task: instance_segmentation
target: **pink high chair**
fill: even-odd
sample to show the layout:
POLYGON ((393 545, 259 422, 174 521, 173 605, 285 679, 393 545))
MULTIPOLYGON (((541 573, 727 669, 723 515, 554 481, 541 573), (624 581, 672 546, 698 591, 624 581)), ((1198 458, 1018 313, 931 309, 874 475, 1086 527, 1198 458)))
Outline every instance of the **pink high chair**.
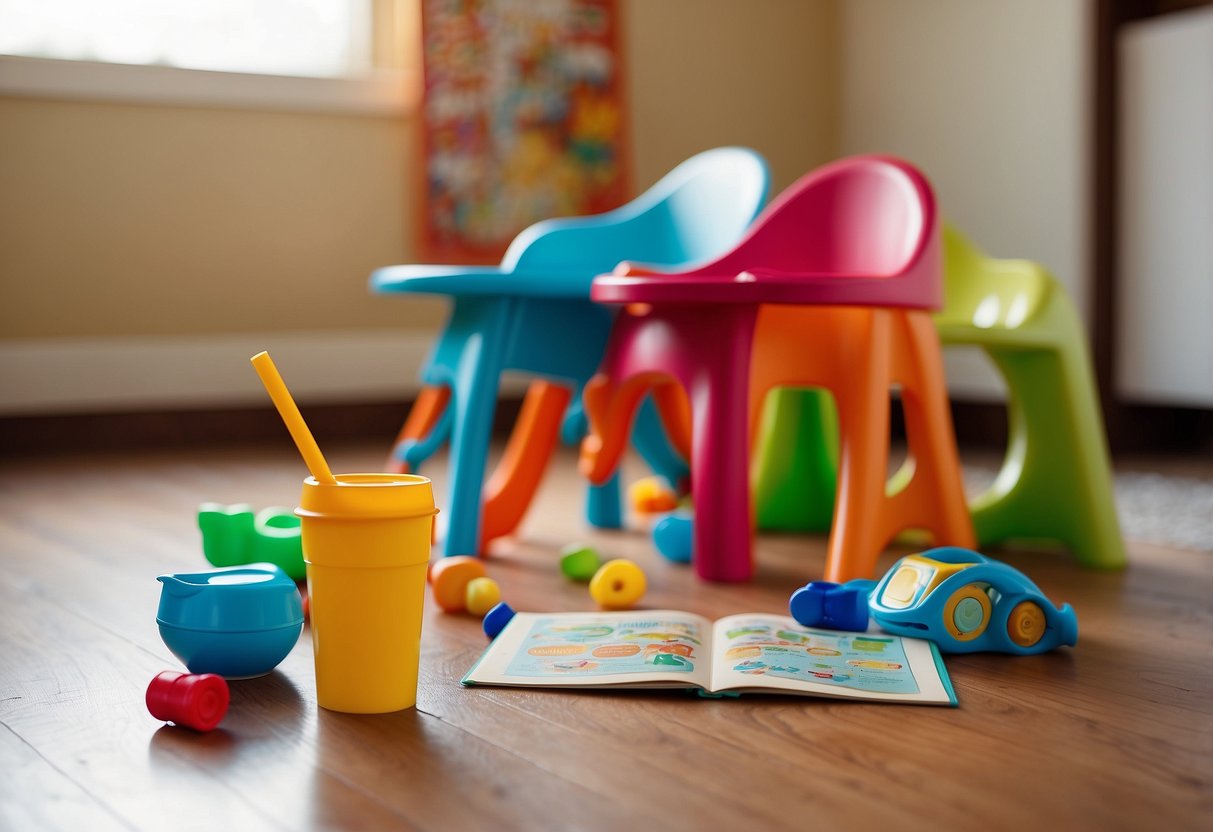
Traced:
POLYGON ((869 577, 886 542, 905 528, 927 528, 939 544, 972 546, 973 539, 946 397, 938 339, 928 314, 942 302, 939 241, 934 198, 924 177, 914 167, 893 158, 870 156, 842 160, 808 174, 780 195, 761 215, 734 250, 705 265, 683 273, 647 273, 626 263, 592 283, 591 298, 597 302, 627 304, 615 323, 600 370, 585 388, 584 402, 591 429, 582 446, 582 471, 594 482, 604 482, 617 467, 635 408, 650 387, 674 444, 689 453, 695 511, 694 560, 698 574, 707 580, 742 581, 753 574, 749 452, 758 413, 767 391, 776 386, 830 388, 838 402, 841 450, 839 487, 829 548, 827 579, 869 577), (910 450, 900 492, 886 496, 890 388, 894 384, 902 387, 910 450))

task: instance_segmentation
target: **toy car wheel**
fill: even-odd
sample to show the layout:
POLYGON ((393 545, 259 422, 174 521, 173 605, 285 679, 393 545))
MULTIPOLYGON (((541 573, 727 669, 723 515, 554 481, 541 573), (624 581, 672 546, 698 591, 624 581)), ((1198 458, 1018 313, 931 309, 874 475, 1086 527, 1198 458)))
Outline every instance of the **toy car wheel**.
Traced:
POLYGON ((949 634, 958 641, 965 642, 975 639, 985 632, 990 621, 992 606, 989 596, 983 587, 977 584, 968 584, 956 590, 943 606, 943 622, 949 634))
POLYGON ((1030 601, 1022 601, 1012 609, 1007 622, 1007 633, 1012 642, 1023 648, 1030 648, 1037 644, 1044 636, 1047 625, 1045 613, 1039 605, 1030 601))

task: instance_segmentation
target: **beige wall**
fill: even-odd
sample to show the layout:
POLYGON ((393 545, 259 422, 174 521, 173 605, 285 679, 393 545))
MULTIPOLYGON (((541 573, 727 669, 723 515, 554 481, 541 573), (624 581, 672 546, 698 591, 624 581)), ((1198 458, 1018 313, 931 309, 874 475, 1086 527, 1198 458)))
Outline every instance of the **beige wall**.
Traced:
POLYGON ((1091 0, 847 0, 841 7, 841 153, 884 152, 905 156, 923 169, 934 184, 943 213, 994 255, 1035 259, 1049 266, 1070 289, 1081 307, 1086 309, 1088 247, 1089 65, 1091 0))
MULTIPOLYGON (((436 301, 389 302, 367 296, 366 276, 374 266, 411 260, 416 147, 409 119, 0 97, 0 345, 19 339, 190 335, 437 326, 443 305, 436 301)), ((632 102, 636 185, 642 188, 689 154, 719 144, 746 143, 769 156, 778 188, 835 152, 835 2, 684 0, 625 2, 628 82, 632 102)))
POLYGON ((368 296, 365 286, 370 269, 406 256, 406 227, 413 217, 403 191, 411 142, 406 123, 399 119, 3 98, 0 105, 0 271, 5 289, 0 311, 0 333, 7 338, 217 333, 380 326, 433 320, 435 307, 387 306, 368 296))
POLYGON ((653 181, 692 152, 728 144, 748 145, 763 153, 771 165, 774 190, 780 189, 811 168, 833 158, 837 150, 838 112, 838 4, 832 0, 764 0, 745 2, 734 0, 632 0, 627 4, 626 35, 637 181, 642 185, 653 181))
MULTIPOLYGON (((1080 310, 1089 316, 1089 134, 1091 1, 1085 0, 849 0, 841 5, 840 154, 883 152, 903 156, 922 168, 933 183, 943 215, 994 256, 1031 258, 1048 266, 1069 289, 1080 310)), ((945 351, 950 390, 960 398, 999 399, 1005 395, 1003 383, 979 349, 958 348, 945 351)))

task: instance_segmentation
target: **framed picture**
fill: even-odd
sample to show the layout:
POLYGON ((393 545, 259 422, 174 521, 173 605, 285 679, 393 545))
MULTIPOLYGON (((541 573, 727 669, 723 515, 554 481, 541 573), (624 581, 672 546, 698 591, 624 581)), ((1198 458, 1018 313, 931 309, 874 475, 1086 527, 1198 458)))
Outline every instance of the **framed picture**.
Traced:
POLYGON ((424 0, 422 19, 424 58, 423 148, 425 173, 422 254, 431 261, 496 262, 519 231, 541 219, 603 212, 626 202, 628 183, 617 0, 424 0))

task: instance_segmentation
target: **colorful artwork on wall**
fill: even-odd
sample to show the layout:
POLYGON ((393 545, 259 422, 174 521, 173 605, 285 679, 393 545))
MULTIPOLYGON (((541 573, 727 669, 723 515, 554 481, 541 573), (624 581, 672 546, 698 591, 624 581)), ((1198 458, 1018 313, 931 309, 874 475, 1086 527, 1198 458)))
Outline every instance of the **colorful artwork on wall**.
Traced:
POLYGON ((496 262, 517 232, 536 221, 557 216, 597 213, 617 206, 628 200, 617 0, 423 0, 425 94, 422 125, 425 166, 424 255, 431 260, 496 262))

